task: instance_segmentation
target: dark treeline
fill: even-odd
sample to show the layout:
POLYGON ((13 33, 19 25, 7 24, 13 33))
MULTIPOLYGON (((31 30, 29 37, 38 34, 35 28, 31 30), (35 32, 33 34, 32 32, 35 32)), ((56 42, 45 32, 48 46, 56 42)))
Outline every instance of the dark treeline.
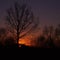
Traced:
MULTIPOLYGON (((35 46, 33 47, 40 48, 60 48, 60 25, 58 25, 55 29, 53 26, 47 27, 44 28, 43 31, 42 35, 38 36, 37 39, 31 41, 33 42, 31 42, 32 44, 35 43, 35 46)), ((0 47, 4 47, 2 48, 7 47, 7 48, 12 47, 10 48, 14 47, 12 48, 17 47, 17 44, 15 39, 13 38, 15 37, 7 36, 8 34, 7 35, 7 30, 6 30, 3 28, 1 28, 0 31, 0 47)), ((23 48, 28 47, 29 49, 30 47, 23 45, 19 45, 23 48)), ((31 47, 32 47, 32 46, 31 45, 31 47)))
POLYGON ((52 27, 54 26, 44 27, 42 35, 37 38, 35 43, 36 43, 37 48, 38 47, 49 48, 60 48, 60 23, 56 28, 52 27))

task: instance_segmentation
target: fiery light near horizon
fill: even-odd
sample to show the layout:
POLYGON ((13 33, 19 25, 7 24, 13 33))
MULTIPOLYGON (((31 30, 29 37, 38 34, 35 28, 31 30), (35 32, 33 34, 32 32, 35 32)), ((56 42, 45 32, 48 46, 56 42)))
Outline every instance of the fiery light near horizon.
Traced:
POLYGON ((26 39, 28 38, 23 39, 23 38, 19 40, 19 44, 23 44, 27 46, 31 46, 31 40, 26 39))
POLYGON ((35 46, 35 42, 32 41, 36 40, 36 39, 39 35, 40 37, 41 31, 40 31, 30 34, 29 35, 24 37, 19 40, 19 44, 23 44, 27 46, 35 46))

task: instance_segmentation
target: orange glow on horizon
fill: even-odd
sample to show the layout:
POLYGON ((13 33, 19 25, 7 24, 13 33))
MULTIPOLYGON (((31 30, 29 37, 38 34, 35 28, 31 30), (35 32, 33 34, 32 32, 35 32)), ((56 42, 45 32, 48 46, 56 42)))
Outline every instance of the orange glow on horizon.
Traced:
POLYGON ((27 39, 20 39, 19 44, 23 44, 27 46, 31 46, 31 41, 27 39))
POLYGON ((27 46, 35 46, 35 42, 31 42, 34 41, 39 35, 40 37, 41 32, 36 32, 38 33, 30 34, 29 35, 24 37, 19 40, 19 44, 23 44, 27 46))

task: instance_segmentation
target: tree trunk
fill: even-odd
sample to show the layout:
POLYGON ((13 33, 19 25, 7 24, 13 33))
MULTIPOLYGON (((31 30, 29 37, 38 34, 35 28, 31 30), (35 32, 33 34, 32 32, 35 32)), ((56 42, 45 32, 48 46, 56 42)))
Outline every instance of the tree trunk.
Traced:
POLYGON ((17 26, 17 47, 19 47, 19 23, 17 26))
POLYGON ((17 33, 17 47, 19 47, 19 33, 17 33))

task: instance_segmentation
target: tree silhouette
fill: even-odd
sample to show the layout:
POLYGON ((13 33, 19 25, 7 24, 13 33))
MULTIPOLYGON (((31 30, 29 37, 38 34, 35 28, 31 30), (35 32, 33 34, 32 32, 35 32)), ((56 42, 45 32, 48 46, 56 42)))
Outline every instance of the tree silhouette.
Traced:
POLYGON ((9 48, 12 47, 16 47, 16 43, 14 39, 15 38, 9 37, 5 39, 4 43, 5 47, 9 48))
POLYGON ((37 38, 37 44, 39 47, 44 48, 45 41, 45 37, 43 36, 41 36, 37 38))
POLYGON ((54 30, 53 26, 49 26, 49 36, 51 40, 53 37, 54 30))
POLYGON ((48 35, 49 31, 47 26, 45 26, 43 30, 43 35, 49 36, 48 35))
POLYGON ((47 37, 46 45, 50 47, 54 47, 53 36, 54 30, 53 26, 48 26, 50 27, 45 27, 44 31, 43 32, 47 37))
POLYGON ((3 40, 6 36, 6 30, 4 28, 0 28, 0 39, 3 40))
POLYGON ((8 30, 16 35, 17 44, 17 46, 20 38, 21 38, 30 32, 33 31, 34 27, 35 29, 38 23, 36 23, 38 22, 34 20, 34 16, 33 13, 30 8, 28 8, 26 4, 20 5, 16 2, 14 5, 14 7, 11 7, 11 8, 7 10, 7 15, 6 20, 9 27, 8 30))
POLYGON ((55 45, 58 47, 60 47, 60 24, 58 24, 57 28, 55 30, 55 45))
POLYGON ((53 32, 54 34, 54 30, 53 26, 48 26, 50 27, 45 27, 43 31, 43 33, 45 36, 46 34, 48 38, 49 35, 52 39, 53 32))
POLYGON ((55 35, 56 37, 60 36, 60 23, 57 28, 55 30, 55 35))

